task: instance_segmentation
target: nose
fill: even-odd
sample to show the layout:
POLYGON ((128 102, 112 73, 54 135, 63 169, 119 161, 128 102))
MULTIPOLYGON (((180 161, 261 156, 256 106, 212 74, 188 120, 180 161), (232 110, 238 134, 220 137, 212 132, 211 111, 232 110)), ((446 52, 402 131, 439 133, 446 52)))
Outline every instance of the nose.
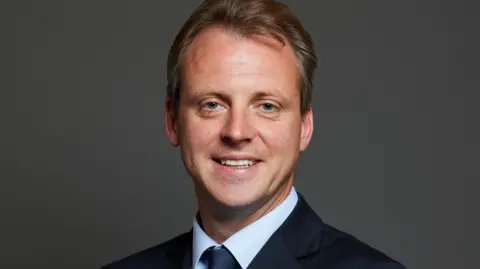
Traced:
POLYGON ((237 147, 243 144, 248 143, 253 139, 255 135, 255 131, 253 123, 246 110, 239 109, 235 110, 231 109, 229 112, 228 116, 222 129, 221 136, 222 141, 231 146, 237 147))

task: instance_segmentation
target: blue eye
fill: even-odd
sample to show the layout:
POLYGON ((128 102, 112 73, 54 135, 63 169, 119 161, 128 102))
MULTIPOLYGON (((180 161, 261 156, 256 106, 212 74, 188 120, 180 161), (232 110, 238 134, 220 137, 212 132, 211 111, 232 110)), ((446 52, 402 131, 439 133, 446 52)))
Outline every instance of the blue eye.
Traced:
POLYGON ((274 104, 268 103, 264 103, 261 105, 263 110, 268 111, 274 111, 276 108, 274 104))
POLYGON ((204 105, 206 109, 213 110, 214 110, 219 107, 219 103, 213 102, 209 102, 204 105))

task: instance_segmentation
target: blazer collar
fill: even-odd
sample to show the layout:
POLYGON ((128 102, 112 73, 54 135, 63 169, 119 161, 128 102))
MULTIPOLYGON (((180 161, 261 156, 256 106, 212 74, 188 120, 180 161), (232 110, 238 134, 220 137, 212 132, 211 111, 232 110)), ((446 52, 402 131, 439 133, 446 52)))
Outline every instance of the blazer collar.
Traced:
MULTIPOLYGON (((248 267, 248 269, 263 269, 267 268, 290 269, 303 269, 299 260, 316 252, 320 249, 320 241, 322 234, 323 222, 314 211, 307 203, 302 195, 298 192, 298 202, 291 214, 266 243, 248 267)), ((193 233, 191 229, 185 236, 183 247, 171 251, 171 258, 180 262, 182 269, 191 269, 192 245, 191 245, 193 233)))
POLYGON ((297 205, 291 214, 277 232, 283 238, 285 243, 295 257, 300 258, 307 256, 319 250, 324 224, 320 217, 315 212, 307 203, 304 197, 300 193, 297 205))
POLYGON ((193 231, 191 230, 187 232, 168 242, 167 243, 165 256, 161 255, 168 261, 166 264, 164 263, 158 265, 158 268, 174 268, 191 269, 192 245, 192 239, 193 231))
POLYGON ((188 237, 189 239, 183 252, 181 250, 177 252, 179 253, 177 254, 181 254, 183 253, 183 259, 181 263, 181 268, 184 269, 192 269, 192 249, 193 251, 192 245, 193 233, 193 229, 191 229, 188 233, 188 237))
POLYGON ((303 268, 300 263, 301 259, 310 255, 316 252, 320 249, 320 241, 322 234, 323 222, 306 202, 303 196, 299 194, 299 199, 295 208, 291 214, 278 230, 276 231, 251 263, 248 269, 263 269, 267 268, 290 269, 299 269, 303 268))

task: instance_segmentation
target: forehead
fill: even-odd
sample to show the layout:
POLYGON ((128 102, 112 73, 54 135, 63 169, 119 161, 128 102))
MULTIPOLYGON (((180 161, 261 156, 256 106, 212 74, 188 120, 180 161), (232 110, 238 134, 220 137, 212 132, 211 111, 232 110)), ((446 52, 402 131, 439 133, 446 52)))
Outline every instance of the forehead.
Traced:
POLYGON ((274 38, 260 35, 245 37, 241 36, 223 28, 217 27, 211 27, 199 33, 188 47, 185 53, 182 66, 182 76, 188 80, 199 78, 205 78, 206 75, 215 77, 236 76, 249 75, 267 79, 274 78, 279 82, 287 83, 289 79, 297 81, 298 75, 297 60, 292 48, 288 43, 284 44, 274 38))

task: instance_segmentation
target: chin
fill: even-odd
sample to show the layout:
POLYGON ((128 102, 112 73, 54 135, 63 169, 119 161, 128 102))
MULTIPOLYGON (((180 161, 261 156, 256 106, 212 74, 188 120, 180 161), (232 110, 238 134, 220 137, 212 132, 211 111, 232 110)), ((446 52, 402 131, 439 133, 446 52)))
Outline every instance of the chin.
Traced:
POLYGON ((210 194, 214 198, 216 202, 223 206, 227 208, 236 209, 248 208, 253 207, 260 202, 265 195, 257 188, 245 184, 243 187, 238 185, 234 186, 218 186, 218 188, 214 188, 210 194))
POLYGON ((246 196, 233 193, 231 194, 223 194, 217 195, 217 196, 216 200, 221 204, 227 207, 234 208, 238 208, 247 207, 253 204, 257 201, 258 201, 257 197, 251 196, 252 195, 246 196))

